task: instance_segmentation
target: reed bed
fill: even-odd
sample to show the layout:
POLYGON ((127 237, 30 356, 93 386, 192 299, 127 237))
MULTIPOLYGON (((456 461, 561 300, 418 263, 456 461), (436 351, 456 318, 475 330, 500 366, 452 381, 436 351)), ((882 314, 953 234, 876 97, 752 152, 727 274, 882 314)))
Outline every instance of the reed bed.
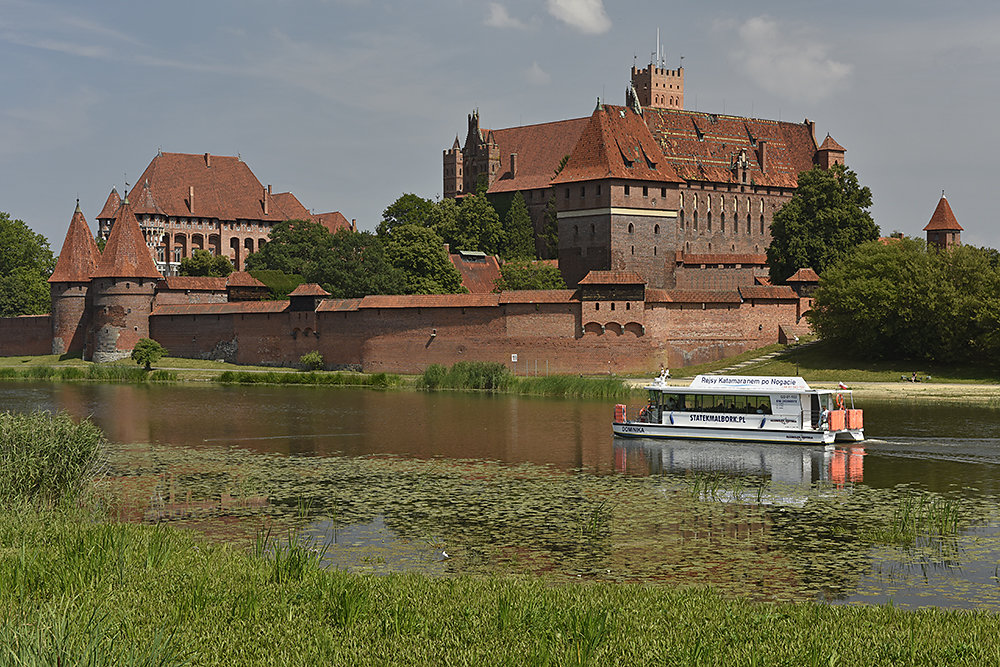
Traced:
POLYGON ((301 385, 357 386, 385 389, 399 386, 403 383, 399 375, 384 373, 369 374, 349 372, 266 372, 226 371, 217 376, 217 382, 224 384, 257 384, 276 385, 280 384, 301 385))
POLYGON ((541 377, 515 377, 505 364, 490 362, 458 362, 449 368, 439 364, 430 365, 417 380, 417 388, 432 390, 446 389, 450 390, 483 391, 524 395, 604 399, 627 398, 633 393, 632 389, 619 379, 610 377, 590 378, 567 375, 553 375, 541 377))
POLYGON ((146 371, 144 368, 119 364, 93 364, 85 367, 75 366, 60 367, 42 366, 31 366, 20 369, 8 367, 0 368, 0 380, 80 381, 114 382, 139 384, 149 382, 172 382, 178 380, 176 372, 163 370, 146 371))

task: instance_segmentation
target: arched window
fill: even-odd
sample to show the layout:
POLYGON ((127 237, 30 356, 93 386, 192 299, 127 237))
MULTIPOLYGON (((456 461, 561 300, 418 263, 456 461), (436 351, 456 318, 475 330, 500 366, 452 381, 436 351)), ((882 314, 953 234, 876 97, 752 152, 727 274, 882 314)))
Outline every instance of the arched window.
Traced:
POLYGON ((657 254, 657 249, 655 245, 653 248, 653 255, 656 256, 657 254))
POLYGON ((634 227, 633 223, 629 223, 628 226, 628 233, 631 234, 634 232, 634 227))
POLYGON ((712 229, 712 212, 709 210, 707 214, 707 229, 710 233, 712 229))
POLYGON ((657 223, 654 227, 654 234, 659 234, 660 232, 660 227, 657 223))
POLYGON ((600 308, 600 303, 598 302, 596 303, 595 304, 595 310, 599 310, 600 308))
POLYGON ((725 215, 724 208, 720 213, 720 232, 724 233, 725 231, 725 215))
POLYGON ((751 216, 748 212, 746 221, 747 223, 747 227, 746 227, 748 235, 752 233, 751 222, 751 216))
POLYGON ((679 214, 679 229, 683 230, 685 226, 685 214, 683 210, 681 210, 679 214))
POLYGON ((630 310, 630 303, 626 302, 626 310, 630 310))
POLYGON ((765 232, 765 224, 764 217, 762 214, 760 217, 760 234, 764 234, 765 232))
POLYGON ((693 216, 693 227, 696 231, 698 228, 698 212, 699 211, 695 210, 693 216))
POLYGON ((612 302, 610 306, 610 310, 614 311, 615 309, 615 303, 612 302))

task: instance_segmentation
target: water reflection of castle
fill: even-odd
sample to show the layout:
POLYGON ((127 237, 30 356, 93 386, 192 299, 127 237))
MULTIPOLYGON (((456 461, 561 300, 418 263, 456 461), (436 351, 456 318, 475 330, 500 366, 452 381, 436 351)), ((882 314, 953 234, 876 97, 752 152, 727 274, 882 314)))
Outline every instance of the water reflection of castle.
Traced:
POLYGON ((864 448, 857 446, 825 446, 781 445, 758 443, 733 443, 679 440, 665 442, 649 440, 616 438, 614 442, 615 466, 619 472, 642 475, 695 471, 702 472, 721 472, 769 477, 771 481, 796 484, 810 484, 821 481, 839 485, 862 482, 864 448))

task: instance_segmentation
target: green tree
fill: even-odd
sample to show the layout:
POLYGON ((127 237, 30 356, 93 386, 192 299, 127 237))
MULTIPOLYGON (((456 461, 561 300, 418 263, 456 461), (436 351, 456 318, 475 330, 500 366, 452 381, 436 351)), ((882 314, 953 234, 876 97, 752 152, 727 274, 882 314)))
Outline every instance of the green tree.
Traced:
POLYGON ((406 225, 428 226, 428 220, 435 206, 434 202, 411 193, 406 193, 401 196, 383 211, 383 219, 377 227, 376 231, 379 236, 390 234, 396 227, 406 225))
POLYGON ((131 354, 131 359, 137 363, 144 366, 145 370, 151 370, 151 365, 159 360, 168 353, 166 349, 155 340, 148 338, 140 338, 137 342, 131 354))
POLYGON ((288 298, 289 293, 302 284, 308 282, 304 276, 297 274, 287 274, 279 270, 261 269, 250 271, 251 276, 265 284, 269 291, 268 299, 273 300, 284 300, 288 298))
POLYGON ((201 249, 194 249, 190 258, 181 258, 179 270, 179 276, 198 276, 227 277, 233 272, 234 268, 231 262, 227 257, 219 255, 213 255, 210 251, 201 249))
POLYGON ((22 220, 12 218, 6 213, 0 211, 0 317, 48 313, 51 305, 49 287, 47 281, 55 266, 55 258, 45 237, 32 231, 22 220))
POLYGON ((928 249, 920 239, 903 239, 890 245, 872 242, 859 246, 840 262, 827 268, 816 294, 810 321, 822 337, 841 346, 846 353, 868 358, 931 359, 944 362, 997 358, 1000 346, 1000 271, 990 265, 989 253, 981 249, 961 246, 945 251, 928 249))
POLYGON ((391 264, 402 272, 403 284, 403 291, 408 294, 432 294, 465 292, 460 275, 445 253, 441 237, 433 229, 415 225, 403 225, 394 228, 391 235, 385 239, 385 249, 386 255, 391 264))
POLYGON ((290 220, 274 224, 270 233, 270 240, 259 251, 248 256, 246 262, 247 271, 267 269, 305 276, 308 280, 315 275, 317 266, 325 254, 331 249, 333 242, 331 233, 322 224, 301 220, 290 220))
POLYGON ((478 250, 490 255, 500 254, 504 243, 503 229, 496 211, 485 196, 471 195, 464 198, 458 208, 458 214, 457 221, 459 238, 454 241, 453 249, 478 250))
POLYGON ((558 268, 548 263, 528 260, 512 260, 504 262, 501 268, 501 279, 497 280, 496 291, 521 290, 565 289, 567 286, 558 268))
POLYGON ((518 191, 514 196, 507 214, 504 227, 504 235, 506 239, 503 250, 502 256, 507 259, 530 259, 535 257, 534 234, 530 216, 523 194, 518 191))
POLYGON ((335 298, 356 298, 371 294, 398 294, 404 292, 404 276, 402 271, 391 264, 386 254, 384 243, 379 237, 369 232, 357 232, 349 230, 340 230, 333 236, 331 249, 322 256, 317 265, 315 275, 309 277, 309 281, 318 283, 335 298))
POLYGON ((559 245, 558 232, 558 212, 555 198, 553 195, 548 201, 544 212, 543 219, 542 241, 544 246, 543 257, 546 259, 554 259, 558 258, 558 249, 559 245))
POLYGON ((856 245, 879 238, 879 229, 866 209, 872 205, 871 189, 860 185, 856 173, 842 165, 835 165, 828 170, 816 167, 799 175, 797 193, 775 214, 771 227, 772 242, 766 250, 771 279, 775 284, 782 283, 799 268, 812 268, 822 275, 826 268, 847 256, 856 245))

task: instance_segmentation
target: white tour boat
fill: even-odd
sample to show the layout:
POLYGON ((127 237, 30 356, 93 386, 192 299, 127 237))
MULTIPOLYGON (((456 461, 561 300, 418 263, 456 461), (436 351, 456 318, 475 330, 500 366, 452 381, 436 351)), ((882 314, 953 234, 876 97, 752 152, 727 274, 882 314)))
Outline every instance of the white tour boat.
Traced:
POLYGON ((616 405, 613 429, 616 436, 804 443, 825 444, 837 441, 859 442, 864 440, 862 409, 854 409, 852 392, 842 384, 837 390, 813 389, 800 377, 700 375, 687 387, 668 385, 664 373, 647 386, 650 401, 633 421, 628 419, 625 404, 616 405))

